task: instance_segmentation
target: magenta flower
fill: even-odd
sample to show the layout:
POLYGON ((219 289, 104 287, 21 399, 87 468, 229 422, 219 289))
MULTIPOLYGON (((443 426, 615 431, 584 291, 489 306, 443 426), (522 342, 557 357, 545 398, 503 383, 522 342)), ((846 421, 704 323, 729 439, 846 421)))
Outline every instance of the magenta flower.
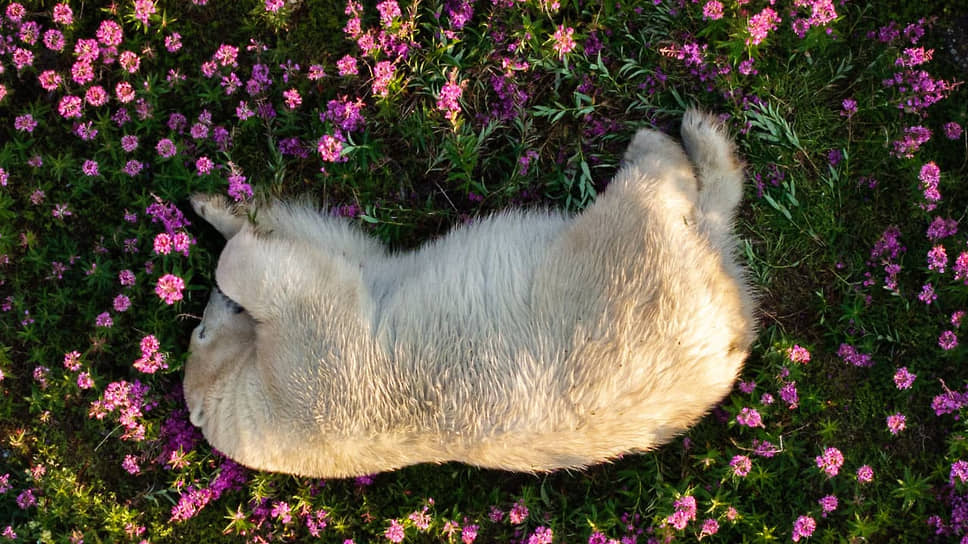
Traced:
POLYGON ((764 427, 761 417, 756 409, 747 407, 742 409, 736 417, 736 421, 741 425, 753 428, 758 427, 764 427))
POLYGON ((957 347, 958 343, 958 339, 956 334, 953 331, 947 330, 940 335, 938 340, 938 344, 943 350, 948 351, 957 347))
POLYGON ((31 507, 36 505, 37 501, 33 494, 33 488, 25 490, 19 494, 16 500, 17 505, 20 509, 25 510, 31 507))
POLYGON ((45 91, 52 91, 59 87, 63 80, 61 76, 52 70, 46 70, 38 75, 38 82, 45 91))
POLYGON ((553 540, 553 532, 550 527, 540 526, 530 535, 527 541, 527 544, 552 544, 553 540))
POLYGON ((73 23, 73 13, 70 7, 67 3, 62 2, 55 5, 53 9, 52 16, 54 22, 61 25, 69 25, 73 23))
POLYGON ((126 174, 133 177, 139 174, 143 168, 143 163, 134 159, 127 161, 123 169, 126 174))
POLYGON ((83 104, 83 100, 79 97, 71 95, 66 95, 59 101, 58 110, 59 114, 66 119, 80 118, 83 104))
POLYGON ((856 473, 856 475, 858 482, 864 484, 872 482, 874 478, 874 473, 872 468, 868 465, 864 465, 859 467, 856 473))
POLYGON ((477 538, 479 527, 478 525, 473 525, 469 524, 462 527, 461 532, 461 540, 462 544, 473 544, 477 538))
POLYGON ((285 4, 285 0, 265 0, 264 7, 265 7, 265 11, 274 13, 280 10, 285 4))
POLYGON ((961 483, 968 481, 968 462, 961 460, 957 460, 952 464, 949 475, 949 483, 954 486, 956 478, 961 483))
POLYGON ((96 317, 95 324, 98 328, 99 327, 109 328, 113 326, 113 320, 108 312, 103 312, 96 317))
POLYGON ((746 45, 757 45, 766 39, 770 31, 775 30, 781 19, 779 15, 771 8, 767 7, 749 19, 747 30, 750 36, 746 41, 746 45))
POLYGON ((729 464, 732 469, 735 476, 743 478, 747 476, 751 470, 752 466, 752 463, 750 458, 744 455, 737 455, 732 458, 729 464))
POLYGON ((136 19, 146 26, 149 26, 149 18, 156 13, 156 8, 152 0, 134 0, 134 15, 136 19))
POLYGON ((821 517, 827 517, 827 514, 833 511, 838 507, 839 501, 835 495, 828 495, 818 500, 823 512, 821 517))
POLYGON ((206 156, 202 156, 197 159, 195 164, 196 170, 197 175, 206 175, 210 173, 213 169, 215 165, 214 165, 213 161, 206 156))
POLYGON ((99 175, 99 166, 97 162, 92 160, 85 160, 82 166, 82 172, 87 176, 91 177, 99 175))
POLYGON ((793 526, 792 540, 795 542, 799 542, 801 538, 809 538, 814 532, 816 528, 816 522, 811 516, 799 516, 793 526))
POLYGON ((328 162, 341 162, 347 160, 346 157, 341 157, 342 147, 342 142, 331 135, 327 134, 322 137, 317 145, 317 149, 323 161, 328 162))
POLYGON ((14 128, 19 131, 24 132, 32 133, 38 124, 30 113, 18 116, 14 119, 14 128))
POLYGON ((849 119, 858 111, 858 105, 855 99, 848 98, 843 100, 842 105, 842 110, 840 114, 841 116, 845 116, 849 119))
POLYGON ((120 65, 128 72, 133 74, 139 70, 140 66, 140 58, 136 53, 129 51, 125 51, 120 54, 119 61, 120 65))
POLYGON ((827 474, 828 478, 832 478, 838 474, 840 469, 844 462, 843 454, 836 448, 827 448, 821 456, 817 456, 815 460, 817 467, 821 469, 827 474))
POLYGON ((460 114, 461 108, 459 101, 461 97, 463 88, 466 82, 462 81, 458 84, 457 79, 457 70, 453 69, 450 74, 448 83, 443 86, 437 100, 437 109, 445 113, 447 118, 453 123, 456 123, 457 116, 460 114))
POLYGON ((137 149, 139 142, 139 138, 135 135, 126 135, 121 137, 121 146, 124 151, 130 153, 137 149))
POLYGON ((180 277, 170 274, 166 274, 158 280, 155 288, 155 292, 166 304, 171 305, 177 301, 182 300, 183 296, 182 292, 185 287, 184 281, 180 277))
POLYGON ((375 66, 373 72, 374 77, 372 85, 372 90, 373 94, 385 97, 389 94, 389 84, 394 76, 396 68, 390 61, 380 61, 375 66))

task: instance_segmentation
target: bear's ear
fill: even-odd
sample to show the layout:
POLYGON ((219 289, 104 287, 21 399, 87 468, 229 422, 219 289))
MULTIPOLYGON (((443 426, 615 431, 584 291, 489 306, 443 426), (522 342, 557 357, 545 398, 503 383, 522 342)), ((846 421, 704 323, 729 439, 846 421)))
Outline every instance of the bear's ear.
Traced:
POLYGON ((195 193, 190 199, 191 204, 196 213, 215 228, 228 240, 235 236, 247 222, 246 208, 233 205, 224 195, 195 193))

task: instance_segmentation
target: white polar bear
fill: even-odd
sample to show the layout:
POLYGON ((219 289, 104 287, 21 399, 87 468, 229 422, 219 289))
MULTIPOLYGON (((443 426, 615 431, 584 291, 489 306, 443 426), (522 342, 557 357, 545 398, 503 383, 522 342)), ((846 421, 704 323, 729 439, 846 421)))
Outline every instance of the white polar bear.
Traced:
POLYGON ((488 468, 532 472, 581 467, 658 446, 686 429, 729 392, 754 339, 754 302, 742 268, 736 260, 732 222, 744 188, 742 170, 723 128, 711 117, 690 109, 681 124, 684 149, 663 133, 640 129, 626 153, 623 166, 597 201, 575 217, 555 212, 509 211, 463 226, 413 252, 393 254, 345 220, 320 213, 311 207, 275 202, 245 210, 234 208, 222 197, 194 196, 194 209, 228 238, 216 270, 217 286, 192 337, 183 388, 192 419, 215 448, 251 468, 317 477, 346 477, 385 471, 417 463, 457 461, 488 468))

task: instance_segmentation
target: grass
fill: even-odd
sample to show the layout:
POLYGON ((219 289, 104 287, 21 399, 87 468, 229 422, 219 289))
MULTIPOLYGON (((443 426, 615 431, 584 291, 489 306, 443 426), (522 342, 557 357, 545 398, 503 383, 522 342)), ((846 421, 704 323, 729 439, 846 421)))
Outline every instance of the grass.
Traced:
POLYGON ((968 442, 965 350, 958 312, 968 310, 966 234, 966 133, 968 110, 958 75, 965 71, 956 4, 777 2, 778 25, 753 42, 766 1, 725 5, 717 18, 714 2, 462 2, 404 2, 382 22, 376 3, 349 7, 329 0, 160 2, 72 3, 69 24, 55 2, 2 3, 0 58, 0 412, 0 540, 50 542, 375 541, 440 542, 653 542, 688 541, 949 542, 968 535, 968 442), (735 135, 751 181, 739 223, 742 251, 760 296, 760 335, 737 389, 694 429, 661 449, 573 473, 507 474, 454 464, 416 466, 357 480, 316 480, 242 470, 210 448, 187 421, 180 385, 190 329, 204 306, 220 244, 217 234, 188 212, 187 196, 196 191, 307 197, 398 249, 413 248, 462 222, 510 207, 540 206, 580 210, 604 190, 634 129, 649 125, 674 133, 682 111, 692 103, 722 114, 735 135), (148 374, 135 366, 145 336, 155 336, 165 367, 148 374), (182 299, 166 305, 155 287, 166 274, 183 279, 182 299), (828 476, 817 464, 830 447, 844 458, 837 474, 828 476), (190 225, 165 224, 157 204, 186 212, 190 225), (78 41, 101 38, 98 55, 85 64, 78 41), (185 253, 158 242, 161 233, 190 238, 185 253), (74 118, 61 113, 67 95, 89 100, 74 118), (328 107, 359 103, 362 125, 328 107), (59 31, 65 44, 58 52, 43 43, 47 31, 59 31), (746 427, 736 419, 754 409, 764 425, 746 427), (911 126, 928 128, 932 137, 916 146, 911 126), (62 78, 47 90, 40 79, 48 69, 62 78), (167 158, 155 146, 169 138, 177 151, 167 158), (117 393, 137 382, 146 387, 143 396, 117 393), (367 54, 355 38, 370 35, 377 45, 367 54), (133 99, 124 103, 115 89, 130 83, 133 99), (809 362, 792 360, 794 346, 808 350, 809 362), (120 24, 121 38, 111 37, 104 20, 120 24), (901 367, 918 377, 901 389, 901 367), (390 65, 395 70, 384 82, 373 76, 390 65), (346 73, 346 58, 356 60, 357 74, 346 73), (456 105, 441 99, 461 89, 456 105), (358 15, 360 35, 346 24, 358 15))

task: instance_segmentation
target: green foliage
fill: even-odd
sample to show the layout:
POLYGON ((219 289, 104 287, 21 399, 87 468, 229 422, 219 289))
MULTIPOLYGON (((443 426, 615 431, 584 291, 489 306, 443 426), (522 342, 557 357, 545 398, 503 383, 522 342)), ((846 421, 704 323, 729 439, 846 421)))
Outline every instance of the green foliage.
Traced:
POLYGON ((348 40, 346 3, 329 0, 288 0, 271 12, 264 1, 209 0, 206 4, 159 0, 152 14, 138 14, 134 2, 72 4, 73 24, 53 21, 54 2, 28 1, 23 19, 62 32, 67 46, 61 53, 19 36, 22 25, 1 14, 0 32, 34 59, 18 69, 15 53, 4 54, 0 103, 0 357, 0 526, 28 542, 135 542, 302 541, 317 528, 323 541, 379 541, 399 523, 408 542, 507 541, 525 541, 550 527, 556 541, 584 542, 604 536, 733 542, 787 542, 799 516, 816 520, 815 542, 925 542, 940 524, 944 538, 964 535, 953 510, 968 492, 953 464, 968 457, 964 386, 964 341, 947 351, 938 345, 943 333, 964 336, 956 311, 968 309, 968 289, 956 267, 965 247, 966 137, 945 138, 944 122, 968 123, 963 85, 941 91, 938 104, 917 107, 912 84, 886 85, 888 77, 913 78, 920 69, 937 85, 958 76, 950 20, 906 26, 929 14, 958 15, 958 2, 836 4, 837 17, 797 35, 790 25, 813 12, 786 0, 773 6, 783 19, 759 44, 748 43, 750 20, 770 3, 724 4, 722 19, 704 18, 705 3, 475 3, 462 27, 458 2, 408 2, 383 26, 374 1, 360 8, 360 33, 348 40), (683 110, 693 103, 725 115, 752 179, 737 231, 761 305, 761 333, 736 391, 686 436, 658 450, 574 473, 514 476, 455 464, 410 467, 365 479, 324 481, 241 470, 209 447, 187 421, 179 385, 190 332, 204 305, 222 241, 187 210, 192 192, 241 192, 308 199, 400 249, 415 247, 462 222, 510 207, 543 206, 579 211, 606 188, 636 127, 674 131, 683 110), (77 40, 95 38, 104 19, 122 24, 122 43, 96 60, 91 82, 71 79, 77 40), (76 119, 59 114, 63 96, 83 97, 96 85, 110 96, 106 105, 87 104, 76 119), (907 158, 896 147, 912 126, 927 126, 933 137, 907 158), (143 373, 143 338, 155 336, 167 367, 143 373), (168 273, 185 281, 182 299, 166 305, 155 289, 168 273), (896 64, 906 48, 935 48, 935 60, 906 70, 896 64), (926 199, 923 166, 940 167, 939 202, 926 199), (829 447, 845 457, 837 476, 828 476, 816 463, 829 447), (155 252, 160 234, 192 238, 186 251, 155 252), (959 232, 932 239, 925 234, 936 218, 952 218, 959 232), (165 227, 157 206, 184 211, 190 224, 165 227), (928 252, 939 245, 947 250, 946 271, 928 267, 928 252), (918 376, 909 389, 895 386, 895 371, 903 366, 918 376), (62 75, 57 89, 45 90, 37 77, 46 69, 62 75), (870 367, 849 364, 844 344, 872 358, 870 367), (897 35, 883 42, 868 36, 896 18, 897 35), (906 428, 894 436, 884 422, 896 412, 906 415, 906 428), (554 39, 559 27, 574 27, 575 49, 554 39), (138 68, 128 71, 114 58, 127 51, 139 56, 138 68), (121 398, 136 408, 123 416, 103 403, 121 398), (357 126, 333 110, 360 106, 357 126), (357 74, 338 75, 346 55, 356 59, 357 74), (826 517, 818 501, 830 494, 840 502, 826 517), (115 89, 128 83, 135 99, 121 103, 115 89), (156 146, 169 138, 178 152, 165 158, 156 146), (918 298, 927 283, 938 296, 928 304, 918 298), (809 362, 793 359, 799 345, 810 352, 809 362), (139 466, 134 475, 122 468, 127 455, 139 466), (872 468, 873 481, 860 482, 858 469, 872 468), (752 408, 763 425, 741 423, 752 408), (136 381, 145 387, 144 397, 129 396, 136 381), (263 68, 270 82, 248 81, 263 68), (359 50, 371 37, 375 46, 369 56, 359 50), (76 350, 76 370, 63 361, 76 350), (442 100, 457 89, 456 107, 442 100), (22 128, 28 113, 38 126, 22 128))

